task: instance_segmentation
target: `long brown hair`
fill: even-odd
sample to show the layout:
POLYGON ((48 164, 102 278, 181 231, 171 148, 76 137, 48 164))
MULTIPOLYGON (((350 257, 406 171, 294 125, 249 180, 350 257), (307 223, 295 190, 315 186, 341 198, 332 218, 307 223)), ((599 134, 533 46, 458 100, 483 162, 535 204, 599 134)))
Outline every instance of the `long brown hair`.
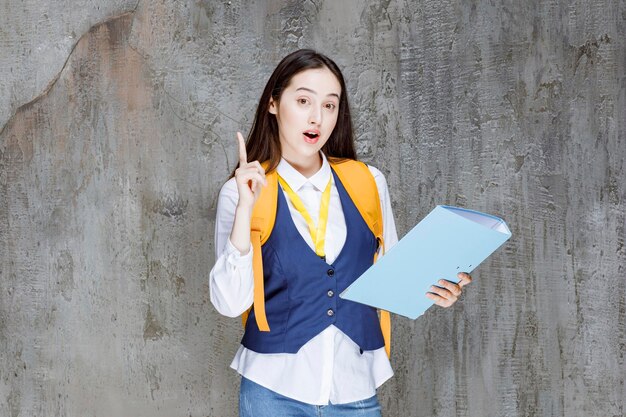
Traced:
MULTIPOLYGON (((342 73, 334 61, 322 54, 310 49, 300 49, 284 57, 277 66, 267 82, 259 102, 251 130, 246 141, 247 156, 249 161, 257 160, 261 162, 269 161, 269 165, 265 172, 269 173, 274 170, 280 161, 281 155, 281 150, 277 120, 275 115, 269 112, 270 96, 277 103, 280 99, 283 91, 295 75, 308 69, 328 68, 337 78, 341 87, 337 122, 332 133, 322 150, 329 160, 357 159, 354 144, 354 139, 352 123, 345 83, 342 73)), ((231 177, 235 175, 233 170, 231 177)))

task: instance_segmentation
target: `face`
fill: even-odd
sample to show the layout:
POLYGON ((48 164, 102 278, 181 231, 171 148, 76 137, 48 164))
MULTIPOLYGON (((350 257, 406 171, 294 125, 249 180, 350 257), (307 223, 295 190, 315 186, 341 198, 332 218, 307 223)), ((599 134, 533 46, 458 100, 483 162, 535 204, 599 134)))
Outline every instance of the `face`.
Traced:
POLYGON ((282 155, 287 161, 304 164, 319 157, 319 152, 329 138, 335 127, 339 110, 339 100, 341 93, 340 82, 327 67, 317 69, 309 69, 294 75, 285 89, 284 89, 278 102, 271 99, 269 112, 276 115, 279 131, 282 155))

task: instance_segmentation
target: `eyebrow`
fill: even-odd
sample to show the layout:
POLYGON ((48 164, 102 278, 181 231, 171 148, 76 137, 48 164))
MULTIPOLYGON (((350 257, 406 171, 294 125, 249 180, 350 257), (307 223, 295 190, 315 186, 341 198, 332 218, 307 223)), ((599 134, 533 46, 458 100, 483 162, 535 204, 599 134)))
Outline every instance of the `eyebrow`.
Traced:
MULTIPOLYGON (((296 91, 303 90, 310 92, 314 94, 317 94, 317 92, 311 89, 304 87, 300 87, 296 89, 296 91)), ((326 96, 333 96, 339 99, 339 95, 335 93, 331 93, 326 96)))

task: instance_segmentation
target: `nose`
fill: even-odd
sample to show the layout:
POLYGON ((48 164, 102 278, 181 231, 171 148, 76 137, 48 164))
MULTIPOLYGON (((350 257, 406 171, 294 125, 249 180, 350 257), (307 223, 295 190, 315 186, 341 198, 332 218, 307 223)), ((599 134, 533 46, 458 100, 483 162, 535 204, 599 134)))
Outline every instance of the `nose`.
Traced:
POLYGON ((322 120, 322 113, 321 109, 316 106, 311 106, 311 108, 309 116, 309 123, 312 124, 316 125, 320 125, 322 120))

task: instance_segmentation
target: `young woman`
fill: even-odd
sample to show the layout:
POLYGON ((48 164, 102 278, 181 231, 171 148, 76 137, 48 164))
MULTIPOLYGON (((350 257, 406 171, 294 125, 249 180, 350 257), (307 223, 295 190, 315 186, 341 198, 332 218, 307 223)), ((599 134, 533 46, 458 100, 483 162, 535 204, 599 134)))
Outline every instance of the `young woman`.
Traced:
MULTIPOLYGON (((216 262, 210 274, 211 302, 221 314, 231 317, 240 316, 254 304, 253 250, 251 244, 251 219, 254 205, 273 172, 277 172, 280 185, 273 231, 262 248, 265 314, 270 330, 261 330, 255 305, 248 318, 243 339, 231 366, 242 375, 239 406, 241 416, 381 416, 375 389, 393 375, 375 310, 363 305, 340 299, 337 295, 373 263, 374 253, 381 250, 333 167, 342 160, 356 160, 352 124, 344 79, 337 65, 329 58, 312 50, 299 50, 285 57, 274 70, 260 99, 247 144, 239 132, 239 166, 219 193, 215 232, 216 262)), ((370 166, 364 171, 374 178, 382 209, 384 240, 388 249, 398 241, 385 178, 379 170, 370 166)), ((452 306, 471 277, 461 272, 459 285, 441 280, 426 296, 442 307, 452 306)))

